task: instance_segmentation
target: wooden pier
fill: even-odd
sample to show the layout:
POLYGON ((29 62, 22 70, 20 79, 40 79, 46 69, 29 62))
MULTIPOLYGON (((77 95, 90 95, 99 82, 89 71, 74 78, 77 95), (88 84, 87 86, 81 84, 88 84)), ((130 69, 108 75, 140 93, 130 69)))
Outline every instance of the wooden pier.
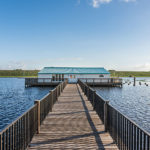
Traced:
MULTIPOLYGON (((122 79, 120 78, 81 78, 79 79, 75 79, 74 83, 75 83, 79 82, 77 81, 80 80, 86 83, 87 85, 92 86, 107 86, 111 87, 116 86, 122 86, 122 79)), ((69 83, 69 80, 67 79, 60 79, 54 80, 50 78, 25 78, 25 87, 40 86, 55 86, 64 81, 64 80, 68 80, 69 83)))
POLYGON ((25 87, 29 87, 40 86, 57 86, 58 85, 66 79, 62 80, 56 80, 54 81, 50 78, 25 78, 25 87))
POLYGON ((21 116, 3 130, 0 133, 0 150, 27 150, 42 149, 46 150, 53 149, 101 149, 111 150, 115 149, 126 150, 150 150, 150 134, 147 132, 126 116, 109 104, 109 101, 106 101, 84 82, 79 79, 77 84, 67 84, 67 79, 57 85, 53 90, 40 100, 36 100, 33 106, 21 116))
POLYGON ((28 150, 41 149, 39 150, 46 149, 105 149, 116 150, 118 149, 116 145, 114 144, 112 139, 109 133, 105 131, 104 125, 103 124, 96 113, 93 109, 91 104, 86 97, 79 86, 80 85, 74 84, 68 84, 58 99, 57 103, 54 106, 52 112, 49 113, 46 118, 43 122, 40 129, 40 133, 35 135, 32 140, 30 146, 29 144, 28 150))

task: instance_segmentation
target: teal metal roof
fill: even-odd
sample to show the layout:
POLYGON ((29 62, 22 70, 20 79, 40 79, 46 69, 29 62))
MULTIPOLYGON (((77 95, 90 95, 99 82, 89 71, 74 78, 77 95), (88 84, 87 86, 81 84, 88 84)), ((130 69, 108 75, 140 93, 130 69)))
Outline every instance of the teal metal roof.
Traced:
POLYGON ((110 74, 106 69, 102 68, 90 68, 86 67, 88 68, 78 67, 45 67, 37 74, 110 74))

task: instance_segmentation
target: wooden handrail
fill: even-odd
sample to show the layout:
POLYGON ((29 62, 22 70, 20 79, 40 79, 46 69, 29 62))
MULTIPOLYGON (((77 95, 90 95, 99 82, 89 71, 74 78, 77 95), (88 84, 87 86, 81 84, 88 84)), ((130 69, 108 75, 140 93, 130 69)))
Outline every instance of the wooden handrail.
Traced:
POLYGON ((1 132, 0 130, 0 135, 4 132, 9 128, 11 127, 9 126, 12 126, 14 124, 25 115, 31 110, 35 107, 35 105, 38 105, 36 104, 35 104, 29 108, 26 112, 24 112, 21 116, 17 117, 17 119, 10 124, 5 127, 1 132))
POLYGON ((19 117, 4 129, 0 132, 0 150, 6 149, 8 148, 17 150, 20 149, 26 149, 26 148, 32 139, 33 135, 37 132, 38 134, 40 131, 40 125, 44 119, 45 117, 51 109, 54 104, 57 100, 58 96, 62 93, 61 92, 60 90, 57 96, 56 93, 56 92, 58 88, 61 84, 63 88, 64 89, 67 83, 67 80, 64 80, 66 81, 60 83, 53 91, 45 96, 41 100, 35 101, 35 104, 27 111, 19 117))
POLYGON ((105 126, 105 130, 109 132, 113 139, 121 150, 128 149, 132 149, 136 150, 138 149, 142 150, 143 149, 150 150, 150 134, 125 115, 120 112, 120 111, 116 109, 111 105, 110 106, 109 101, 104 100, 101 96, 93 92, 95 91, 90 88, 88 88, 88 85, 82 81, 80 79, 78 82, 82 90, 88 98, 93 106, 94 108, 94 109, 102 120, 105 126), (95 96, 92 95, 94 94, 95 96), (96 109, 95 107, 96 105, 96 109))

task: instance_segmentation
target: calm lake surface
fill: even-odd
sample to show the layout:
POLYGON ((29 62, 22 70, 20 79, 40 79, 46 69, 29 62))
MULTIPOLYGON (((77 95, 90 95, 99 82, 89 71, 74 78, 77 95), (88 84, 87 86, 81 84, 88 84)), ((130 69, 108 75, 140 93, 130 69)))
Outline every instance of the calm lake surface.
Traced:
POLYGON ((48 87, 33 87, 25 88, 24 82, 26 81, 22 78, 0 78, 0 130, 1 130, 5 127, 12 122, 21 115, 32 106, 34 105, 34 100, 40 99, 44 97, 52 88, 48 87))
MULTIPOLYGON (((137 82, 135 88, 133 85, 133 78, 124 78, 124 83, 126 82, 128 83, 124 84, 122 88, 118 87, 110 87, 112 88, 104 87, 97 87, 95 88, 98 94, 102 96, 105 100, 109 100, 111 105, 112 105, 134 121, 150 133, 150 78, 137 78, 137 82), (145 82, 149 85, 149 86, 145 86, 145 82), (143 85, 139 85, 139 82, 143 83, 141 84, 143 85), (127 84, 131 81, 130 85, 127 84)), ((39 99, 40 99, 48 93, 52 88, 48 87, 35 87, 25 88, 24 85, 24 79, 14 78, 0 78, 0 131, 22 114, 27 110, 34 104, 34 100, 39 99)))
POLYGON ((150 133, 150 78, 146 77, 148 78, 137 78, 136 86, 133 86, 133 78, 123 78, 125 83, 122 88, 118 87, 96 87, 95 89, 99 95, 101 95, 105 100, 109 100, 111 105, 118 109, 119 110, 125 115, 135 122, 141 127, 150 133), (146 82, 148 85, 147 87, 145 84, 146 82), (141 85, 138 83, 141 82, 141 85))

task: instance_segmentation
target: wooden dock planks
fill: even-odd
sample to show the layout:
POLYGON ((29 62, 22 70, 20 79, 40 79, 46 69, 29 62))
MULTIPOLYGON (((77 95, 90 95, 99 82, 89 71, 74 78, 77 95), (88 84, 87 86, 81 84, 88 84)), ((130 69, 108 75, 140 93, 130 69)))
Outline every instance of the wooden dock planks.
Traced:
POLYGON ((80 85, 74 84, 68 84, 61 95, 58 99, 58 102, 54 105, 53 110, 53 111, 49 113, 45 120, 43 122, 40 129, 40 134, 35 134, 31 142, 31 143, 27 149, 30 150, 38 149, 40 150, 45 149, 43 150, 56 149, 103 149, 116 150, 118 149, 116 145, 114 144, 112 139, 108 132, 104 132, 104 126, 95 111, 94 112, 92 106, 90 103, 84 95, 79 86, 80 85))

